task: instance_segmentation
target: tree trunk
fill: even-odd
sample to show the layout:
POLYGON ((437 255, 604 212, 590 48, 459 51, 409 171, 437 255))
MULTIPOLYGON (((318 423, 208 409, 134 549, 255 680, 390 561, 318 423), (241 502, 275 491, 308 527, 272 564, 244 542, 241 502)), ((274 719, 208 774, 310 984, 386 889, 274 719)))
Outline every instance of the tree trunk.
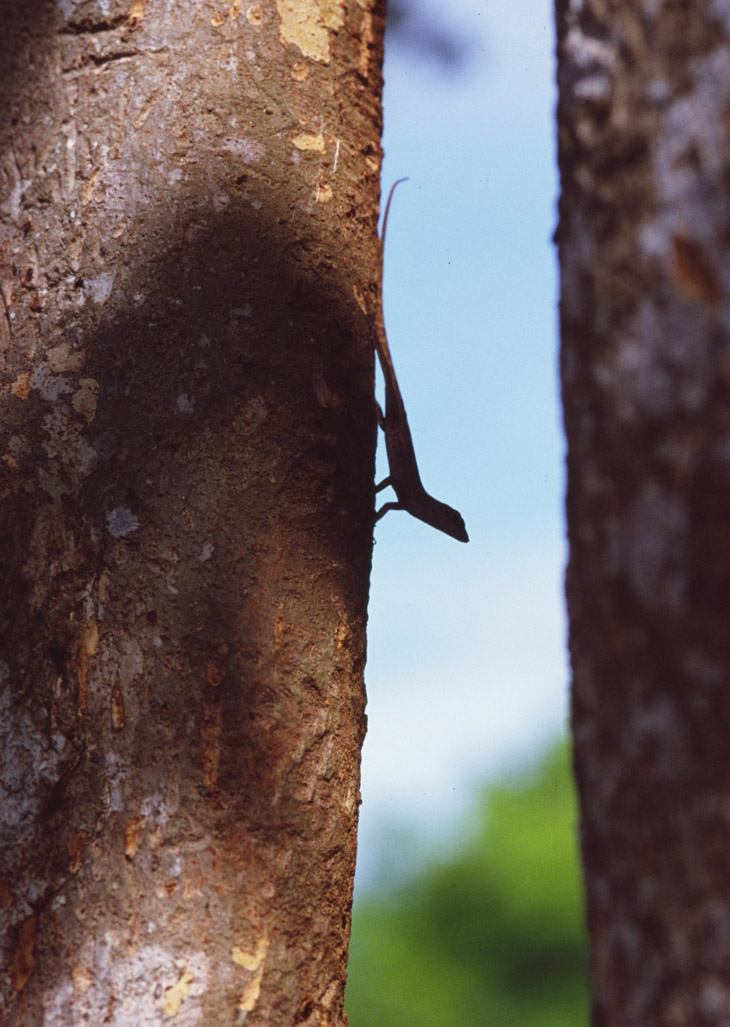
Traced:
POLYGON ((373 502, 372 313, 378 275, 377 210, 383 10, 378 0, 283 0, 227 6, 180 0, 3 0, 2 7, 1 241, 2 479, 0 575, 2 804, 0 902, 4 927, 0 1025, 341 1024, 356 836, 360 747, 364 731, 363 670, 373 502))
POLYGON ((573 676, 573 721, 596 1025, 695 1027, 730 1023, 730 804, 730 688, 730 358, 729 337, 730 21, 726 5, 703 0, 690 4, 558 0, 559 62, 559 138, 562 190, 559 241, 561 269, 562 376, 568 441, 568 506, 570 558, 567 582, 573 676))

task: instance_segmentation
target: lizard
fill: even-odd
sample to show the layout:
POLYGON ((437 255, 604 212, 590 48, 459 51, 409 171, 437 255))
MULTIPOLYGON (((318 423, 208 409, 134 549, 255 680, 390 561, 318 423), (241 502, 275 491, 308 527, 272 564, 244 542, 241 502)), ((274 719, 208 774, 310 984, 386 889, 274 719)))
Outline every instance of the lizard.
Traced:
POLYGON ((462 542, 470 541, 461 513, 427 493, 421 481, 404 403, 394 368, 385 328, 383 304, 384 252, 388 217, 394 190, 405 179, 401 178, 392 185, 387 199, 380 241, 380 273, 379 294, 375 317, 375 347, 385 382, 385 413, 377 406, 379 424, 383 428, 390 474, 375 488, 376 494, 391 485, 398 500, 385 503, 376 513, 375 522, 391 510, 403 510, 433 527, 462 542))

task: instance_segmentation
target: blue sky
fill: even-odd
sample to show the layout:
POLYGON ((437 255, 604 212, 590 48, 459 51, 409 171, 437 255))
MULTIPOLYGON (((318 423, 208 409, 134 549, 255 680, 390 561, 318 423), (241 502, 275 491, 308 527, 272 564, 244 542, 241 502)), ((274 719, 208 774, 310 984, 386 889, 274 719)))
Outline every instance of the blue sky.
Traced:
MULTIPOLYGON (((465 546, 400 512, 389 513, 376 527, 366 675, 369 723, 363 761, 359 881, 367 882, 378 859, 378 839, 384 825, 405 825, 432 839, 459 820, 473 795, 474 784, 530 755, 564 727, 568 703, 562 583, 564 561, 563 490, 563 441, 558 404, 556 262, 551 240, 556 214, 552 5, 546 0, 453 0, 448 7, 421 0, 438 22, 470 42, 466 68, 449 75, 392 42, 386 61, 384 194, 396 177, 410 176, 393 199, 386 250, 385 303, 388 334, 426 489, 463 513, 472 540, 465 546)), ((378 455, 379 479, 387 474, 383 444, 378 455)))

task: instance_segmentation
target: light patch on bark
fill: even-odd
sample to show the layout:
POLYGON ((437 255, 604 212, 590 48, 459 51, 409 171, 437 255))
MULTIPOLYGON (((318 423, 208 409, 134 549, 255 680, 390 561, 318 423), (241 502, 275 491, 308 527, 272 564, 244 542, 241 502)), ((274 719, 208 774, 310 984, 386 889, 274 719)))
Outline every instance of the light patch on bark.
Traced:
MULTIPOLYGON (((4 688, 0 694, 0 749, 4 755, 3 779, 0 783, 0 838, 20 838, 33 822, 41 806, 45 792, 57 782, 60 772, 59 767, 68 754, 65 737, 55 732, 49 739, 37 729, 27 711, 21 711, 12 701, 10 689, 4 688)), ((8 664, 0 660, 0 684, 4 684, 10 676, 8 664)))
POLYGON ((136 28, 142 21, 144 17, 144 0, 133 0, 127 16, 131 28, 136 28))
POLYGON ((362 9, 362 24, 360 28, 360 49, 358 65, 358 69, 363 77, 367 77, 374 35, 372 13, 371 9, 360 0, 360 5, 362 9))
POLYGON ((68 198, 72 198, 75 187, 76 165, 76 153, 77 131, 75 123, 72 122, 61 127, 61 133, 66 136, 65 155, 65 191, 68 198))
POLYGON ((279 33, 282 43, 295 45, 304 55, 312 60, 326 63, 330 62, 330 46, 329 33, 319 5, 315 0, 277 0, 277 8, 280 20, 279 33))
POLYGON ((86 707, 89 665, 89 658, 96 654, 100 638, 98 624, 92 619, 82 626, 80 634, 79 653, 77 669, 77 676, 79 689, 78 698, 78 708, 80 713, 84 712, 86 707))
POLYGON ((50 368, 54 373, 71 372, 78 372, 82 370, 85 360, 85 353, 82 351, 74 350, 68 342, 63 342, 49 349, 46 354, 46 358, 50 368))
POLYGON ((23 400, 27 399, 30 393, 30 372, 22 372, 11 385, 11 393, 18 398, 23 400))
POLYGON ((723 979, 716 975, 709 975, 701 981, 698 1005, 701 1011, 709 1018, 715 1018, 719 1019, 725 1017, 730 1006, 730 989, 723 979))
POLYGON ((142 829, 146 821, 145 815, 136 815, 128 819, 125 829, 125 838, 124 853, 127 858, 131 860, 137 854, 142 829))
POLYGON ((88 968, 82 962, 77 962, 74 966, 72 972, 74 986, 82 994, 89 990, 93 984, 93 978, 88 968))
POLYGON ((87 378, 80 380, 79 389, 73 394, 71 402, 75 411, 85 418, 88 424, 92 422, 95 416, 99 383, 95 379, 87 378))
POLYGON ((265 145, 258 140, 250 137, 237 138, 235 137, 227 137, 223 142, 222 147, 223 149, 240 157, 245 163, 256 163, 262 160, 265 156, 267 151, 265 145))
POLYGON ((110 709, 112 726, 114 730, 121 730, 125 725, 126 721, 122 689, 118 677, 112 687, 111 702, 110 709))
POLYGON ((175 1027, 196 1027, 204 1022, 201 1001, 207 989, 206 981, 210 973, 209 962, 201 952, 169 953, 159 946, 149 945, 141 948, 128 959, 119 958, 129 941, 116 932, 109 931, 102 937, 92 939, 82 948, 82 958, 72 972, 70 980, 63 981, 45 995, 43 1027, 56 1027, 60 1023, 103 1022, 110 1027, 161 1027, 174 1022, 175 1027))
POLYGON ((322 154, 326 154, 326 146, 324 136, 322 133, 316 135, 305 133, 301 133, 292 139, 293 144, 297 149, 302 150, 314 151, 322 154))
POLYGON ((344 0, 318 0, 318 2, 324 22, 329 29, 336 31, 343 27, 345 22, 345 11, 344 0))
POLYGON ((105 809, 107 813, 116 812, 121 812, 125 810, 123 787, 126 775, 122 758, 116 752, 108 752, 105 761, 107 790, 104 797, 105 801, 105 809))
POLYGON ((143 653, 138 641, 134 638, 128 637, 120 644, 116 660, 119 671, 120 679, 125 686, 132 682, 134 677, 140 675, 143 670, 143 653))
POLYGON ((567 33, 564 46, 567 55, 572 63, 582 72, 592 72, 606 75, 614 66, 616 62, 615 50, 613 46, 583 32, 579 24, 573 24, 567 33))
POLYGON ((105 272, 96 277, 89 279, 84 282, 83 290, 86 296, 92 300, 95 304, 104 304, 109 298, 112 291, 114 280, 114 275, 109 272, 105 272))
POLYGON ((7 441, 7 449, 2 458, 7 465, 13 469, 18 469, 22 462, 29 453, 30 446, 28 440, 21 436, 12 435, 7 441))
POLYGON ((127 507, 115 507, 107 516, 107 529, 114 538, 123 537, 130 534, 139 528, 139 523, 138 519, 127 507))
POLYGON ((239 1009, 243 1012, 249 1012, 254 1009, 258 1001, 269 943, 268 938, 264 937, 258 940, 255 951, 251 952, 237 945, 233 947, 232 958, 235 963, 253 975, 244 987, 239 1000, 239 1009))
POLYGON ((84 851, 86 842, 85 835, 79 830, 72 826, 68 833, 66 841, 66 846, 69 857, 69 870, 72 875, 76 875, 82 867, 84 859, 84 851))
POLYGON ((168 1016, 173 1017, 177 1016, 183 1000, 187 994, 191 983, 194 979, 194 975, 190 971, 186 971, 175 984, 165 990, 164 1008, 165 1012, 168 1016))
POLYGON ((82 206, 86 206, 91 201, 95 185, 101 173, 101 167, 97 167, 92 171, 82 192, 81 197, 82 206))
POLYGON ((706 182, 722 179, 725 156, 725 124, 716 113, 730 106, 730 54, 724 46, 693 60, 687 70, 687 80, 692 86, 661 111, 651 151, 652 166, 658 199, 657 209, 643 227, 639 237, 641 247, 647 257, 660 261, 682 299, 706 307, 714 308, 722 295, 730 291, 730 270, 713 261, 712 255, 722 251, 722 227, 730 213, 730 202, 724 197, 722 216, 718 217, 718 194, 708 191, 706 182), (698 164, 704 170, 701 176, 695 171, 698 164))
POLYGON ((730 31, 730 0, 712 0, 711 6, 714 15, 724 23, 725 29, 726 31, 730 31))
POLYGON ((641 301, 623 336, 618 341, 608 360, 597 362, 593 374, 594 380, 610 397, 610 401, 618 419, 625 423, 632 423, 643 417, 657 418, 666 415, 674 398, 673 381, 664 357, 662 327, 657 310, 651 303, 641 301))
POLYGON ((352 290, 355 298, 360 308, 365 316, 369 316, 367 302, 364 293, 360 287, 356 285, 353 285, 352 290))
POLYGON ((41 364, 32 373, 29 384, 31 388, 38 391, 43 399, 49 402, 53 402, 60 396, 71 392, 73 387, 66 377, 54 374, 48 365, 41 364))
POLYGON ((43 447, 47 456, 52 459, 60 459, 66 468, 74 472, 80 479, 88 476, 95 468, 98 462, 98 455, 82 434, 78 424, 73 423, 69 410, 64 404, 63 408, 57 406, 43 420, 44 433, 43 447))
POLYGON ((688 520, 685 504, 656 480, 650 478, 641 488, 635 502, 628 554, 628 572, 635 593, 646 607, 661 610, 679 610, 685 600, 687 584, 686 572, 679 555, 686 553, 686 539, 688 520))

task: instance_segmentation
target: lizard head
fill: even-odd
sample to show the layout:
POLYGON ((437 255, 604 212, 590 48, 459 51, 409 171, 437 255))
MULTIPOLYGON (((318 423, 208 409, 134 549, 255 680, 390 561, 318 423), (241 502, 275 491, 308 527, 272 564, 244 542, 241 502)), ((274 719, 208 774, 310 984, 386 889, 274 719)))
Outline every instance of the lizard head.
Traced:
POLYGON ((469 537, 465 525, 465 523, 460 513, 454 509, 444 504, 444 512, 443 522, 440 526, 441 530, 457 540, 465 543, 469 541, 469 537))
POLYGON ((434 527, 459 541, 467 543, 469 539, 463 518, 459 512, 446 504, 429 496, 429 508, 424 517, 424 511, 417 512, 414 508, 410 511, 434 527))

